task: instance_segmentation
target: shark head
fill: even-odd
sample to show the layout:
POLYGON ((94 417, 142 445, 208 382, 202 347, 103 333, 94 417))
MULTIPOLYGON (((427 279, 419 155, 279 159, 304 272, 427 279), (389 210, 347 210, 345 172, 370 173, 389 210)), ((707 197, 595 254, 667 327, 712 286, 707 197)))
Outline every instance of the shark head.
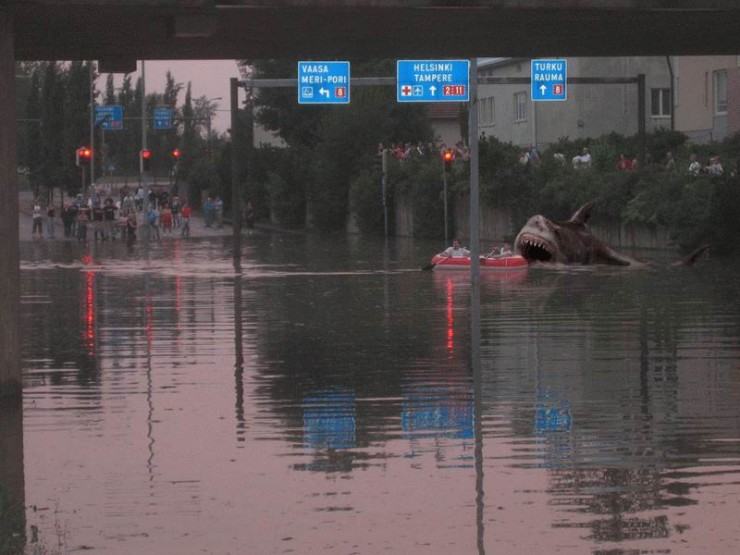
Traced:
POLYGON ((593 202, 589 202, 578 209, 567 222, 556 222, 541 215, 532 216, 518 234, 515 240, 515 249, 530 262, 538 262, 568 264, 589 264, 598 263, 622 265, 630 265, 636 262, 616 252, 594 236, 587 224, 593 207, 593 202))

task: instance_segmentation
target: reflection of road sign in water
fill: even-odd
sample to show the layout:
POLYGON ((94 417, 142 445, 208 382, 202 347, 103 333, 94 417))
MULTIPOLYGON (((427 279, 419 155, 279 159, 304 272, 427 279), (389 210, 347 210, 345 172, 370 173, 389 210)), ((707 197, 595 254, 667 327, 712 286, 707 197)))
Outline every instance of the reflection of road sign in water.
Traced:
POLYGON ((567 98, 567 60, 563 59, 533 59, 531 62, 531 97, 533 101, 565 101, 567 98))
POLYGON ((469 98, 469 60, 397 60, 397 102, 467 102, 469 98))
POLYGON ((123 107, 120 105, 107 105, 103 106, 95 106, 95 124, 102 129, 107 130, 123 130, 123 107))
POLYGON ((154 107, 153 114, 154 129, 161 130, 171 129, 173 126, 173 109, 169 107, 154 107))
POLYGON ((298 104, 350 104, 350 61, 298 61, 298 104))
POLYGON ((304 441, 307 446, 316 449, 348 449, 354 447, 356 443, 355 436, 355 397, 353 393, 346 391, 320 391, 303 398, 303 425, 304 441))

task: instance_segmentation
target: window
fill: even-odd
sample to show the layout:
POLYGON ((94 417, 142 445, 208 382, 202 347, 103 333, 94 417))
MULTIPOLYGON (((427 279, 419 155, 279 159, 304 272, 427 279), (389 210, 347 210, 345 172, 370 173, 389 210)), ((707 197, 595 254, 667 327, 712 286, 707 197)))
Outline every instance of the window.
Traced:
POLYGON ((520 92, 514 94, 514 105, 515 121, 519 122, 526 121, 527 117, 527 96, 526 92, 520 92))
POLYGON ((480 100, 479 105, 479 114, 480 124, 487 125, 491 125, 495 123, 495 104, 494 97, 488 97, 480 100))
POLYGON ((651 88, 651 116, 658 117, 670 116, 671 112, 670 99, 670 89, 666 88, 651 88))
POLYGON ((713 72, 714 80, 714 98, 715 114, 727 114, 727 72, 724 70, 713 72))

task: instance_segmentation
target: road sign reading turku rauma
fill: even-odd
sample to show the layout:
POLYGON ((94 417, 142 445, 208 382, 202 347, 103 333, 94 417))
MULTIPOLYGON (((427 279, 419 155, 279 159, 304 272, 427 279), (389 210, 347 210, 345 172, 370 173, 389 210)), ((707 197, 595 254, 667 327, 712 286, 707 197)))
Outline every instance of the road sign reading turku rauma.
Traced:
POLYGON ((469 102, 469 60, 397 60, 397 102, 469 102))
POLYGON ((350 61, 298 61, 298 86, 297 91, 299 104, 350 104, 350 61))
POLYGON ((563 101, 567 100, 567 60, 563 59, 533 59, 531 62, 531 97, 533 101, 563 101))

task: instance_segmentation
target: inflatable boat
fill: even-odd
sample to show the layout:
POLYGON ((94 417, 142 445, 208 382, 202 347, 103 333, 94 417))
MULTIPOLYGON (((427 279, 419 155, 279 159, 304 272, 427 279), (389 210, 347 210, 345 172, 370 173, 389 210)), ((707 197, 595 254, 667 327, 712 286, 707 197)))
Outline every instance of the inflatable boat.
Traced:
MULTIPOLYGON (((510 255, 506 256, 488 257, 480 256, 480 266, 481 270, 521 270, 527 268, 528 264, 527 260, 523 257, 519 255, 510 255)), ((434 270, 463 270, 470 268, 470 257, 448 257, 437 254, 432 258, 431 263, 434 270)))

